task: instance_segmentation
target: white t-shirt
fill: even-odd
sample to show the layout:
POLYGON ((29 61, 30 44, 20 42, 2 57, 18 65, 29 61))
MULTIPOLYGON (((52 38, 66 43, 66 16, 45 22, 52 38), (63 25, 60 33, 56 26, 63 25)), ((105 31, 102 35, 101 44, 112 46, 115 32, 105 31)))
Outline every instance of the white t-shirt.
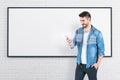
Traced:
POLYGON ((84 32, 83 42, 82 49, 81 58, 81 62, 82 64, 86 64, 87 62, 87 42, 89 34, 89 32, 84 32))

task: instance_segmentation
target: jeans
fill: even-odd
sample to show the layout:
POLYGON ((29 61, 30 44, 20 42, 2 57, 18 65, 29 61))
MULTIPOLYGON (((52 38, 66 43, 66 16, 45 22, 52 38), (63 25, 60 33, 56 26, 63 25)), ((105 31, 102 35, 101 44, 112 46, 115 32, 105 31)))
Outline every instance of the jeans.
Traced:
POLYGON ((86 64, 82 64, 78 65, 77 63, 75 74, 75 80, 83 80, 86 73, 88 76, 89 80, 97 80, 97 69, 94 67, 92 67, 86 68, 86 64))

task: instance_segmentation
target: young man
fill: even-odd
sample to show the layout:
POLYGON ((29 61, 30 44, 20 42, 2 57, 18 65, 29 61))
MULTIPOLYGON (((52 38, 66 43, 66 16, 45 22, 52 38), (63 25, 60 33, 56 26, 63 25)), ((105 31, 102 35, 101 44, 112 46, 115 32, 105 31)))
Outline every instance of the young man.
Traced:
POLYGON ((92 25, 91 24, 91 16, 89 12, 85 11, 79 14, 80 20, 82 27, 76 30, 75 36, 74 36, 73 40, 71 40, 68 38, 67 37, 67 41, 71 48, 74 48, 76 45, 78 49, 77 59, 77 63, 75 75, 75 80, 83 80, 83 79, 86 73, 88 76, 89 80, 97 80, 97 71, 99 67, 104 54, 104 42, 103 37, 101 32, 92 25))

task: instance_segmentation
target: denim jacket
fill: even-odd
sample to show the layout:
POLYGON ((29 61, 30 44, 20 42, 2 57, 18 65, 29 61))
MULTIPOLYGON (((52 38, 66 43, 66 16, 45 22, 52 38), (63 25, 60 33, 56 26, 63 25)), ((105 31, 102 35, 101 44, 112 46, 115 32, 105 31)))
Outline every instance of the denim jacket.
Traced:
MULTIPOLYGON (((98 58, 98 56, 104 56, 104 49, 105 51, 104 46, 104 42, 102 34, 99 30, 92 26, 92 28, 89 34, 87 42, 87 52, 86 50, 87 57, 86 55, 87 61, 86 68, 88 68, 92 65, 97 62, 98 58)), ((81 58, 82 46, 83 42, 84 30, 82 26, 81 28, 77 29, 75 35, 73 39, 73 41, 74 45, 70 48, 73 49, 76 45, 78 49, 77 58, 77 64, 80 64, 81 62, 81 58)))

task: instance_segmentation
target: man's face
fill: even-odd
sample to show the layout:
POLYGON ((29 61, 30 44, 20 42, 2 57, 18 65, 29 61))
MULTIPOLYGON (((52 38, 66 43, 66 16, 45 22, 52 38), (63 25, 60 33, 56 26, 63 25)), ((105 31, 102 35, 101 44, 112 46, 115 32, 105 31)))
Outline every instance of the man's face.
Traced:
POLYGON ((82 26, 85 28, 90 24, 90 18, 86 17, 80 17, 80 21, 82 26))

